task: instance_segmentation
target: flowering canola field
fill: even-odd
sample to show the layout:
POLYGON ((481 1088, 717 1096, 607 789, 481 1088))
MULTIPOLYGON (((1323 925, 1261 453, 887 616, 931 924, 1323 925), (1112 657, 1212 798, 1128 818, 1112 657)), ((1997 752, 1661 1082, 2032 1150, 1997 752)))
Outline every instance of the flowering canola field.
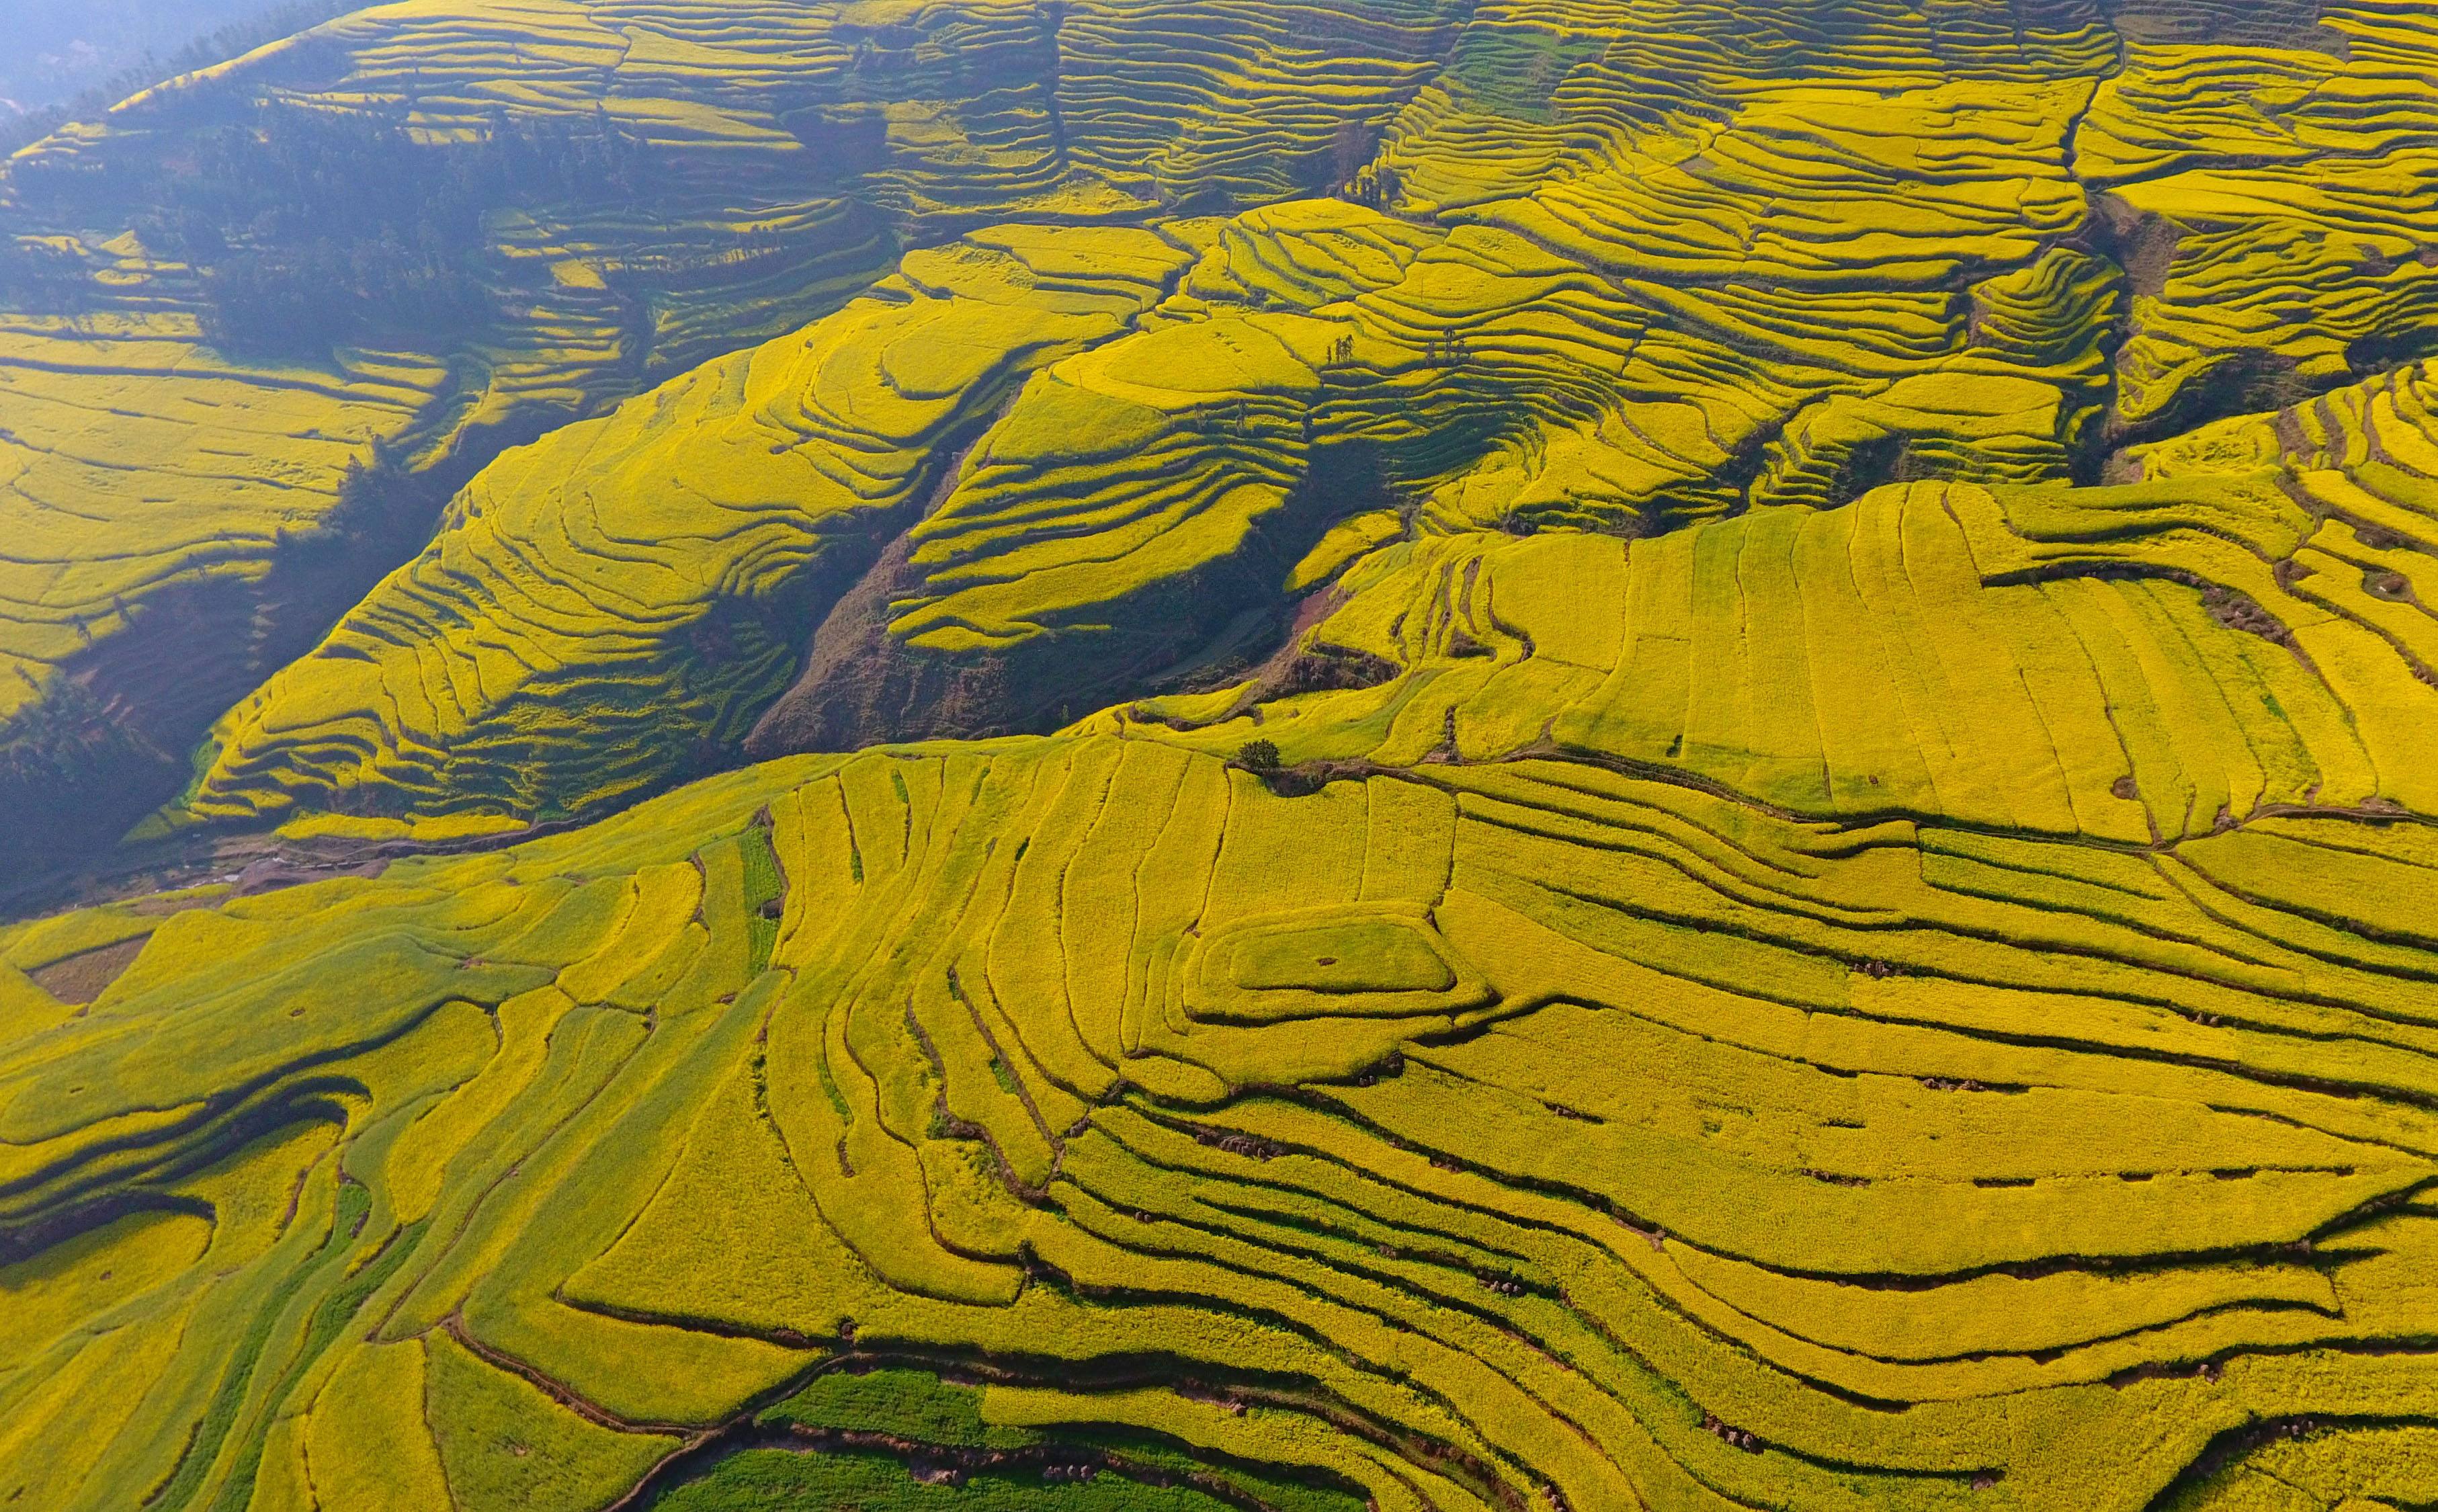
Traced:
POLYGON ((303 872, 159 878, 0 922, 0 1505, 28 1508, 1539 1512, 1705 1508, 2368 1512, 2438 1502, 2438 23, 2414 5, 1590 0, 837 5, 414 0, 366 10, 38 143, 0 185, 21 242, 69 247, 85 307, 12 294, 0 338, 0 756, 79 697, 141 712, 162 672, 132 652, 199 581, 279 584, 372 461, 433 497, 433 522, 280 656, 267 633, 193 652, 228 687, 138 809, 128 854, 283 846, 303 872), (68 225, 55 177, 171 151, 235 92, 255 110, 401 111, 420 153, 470 152, 514 119, 611 120, 656 154, 665 203, 491 203, 483 319, 430 337, 272 359, 213 344, 210 276, 154 255, 144 228, 68 225))

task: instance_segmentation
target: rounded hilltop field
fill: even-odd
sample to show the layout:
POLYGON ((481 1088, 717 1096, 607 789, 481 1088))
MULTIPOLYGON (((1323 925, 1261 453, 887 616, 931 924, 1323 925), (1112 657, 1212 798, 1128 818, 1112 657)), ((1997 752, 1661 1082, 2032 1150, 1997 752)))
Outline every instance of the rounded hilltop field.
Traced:
POLYGON ((360 10, 91 112, 0 161, 0 1506, 64 1512, 2404 1512, 2438 1490, 2438 22, 2406 0, 412 0, 360 10))

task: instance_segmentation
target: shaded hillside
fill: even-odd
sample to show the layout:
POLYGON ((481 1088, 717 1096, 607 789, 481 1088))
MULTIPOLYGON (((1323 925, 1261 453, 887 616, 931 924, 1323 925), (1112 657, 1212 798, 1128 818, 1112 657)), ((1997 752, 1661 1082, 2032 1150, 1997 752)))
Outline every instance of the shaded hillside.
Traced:
MULTIPOLYGON (((1476 18, 1371 138, 1341 198, 1285 200, 1230 217, 1121 212, 1172 261, 1155 298, 1032 378, 1011 401, 995 369, 826 368, 819 402, 849 429, 834 440, 747 410, 773 445, 850 449, 831 474, 860 502, 804 509, 784 549, 726 534, 655 536, 645 559, 619 544, 657 511, 665 464, 730 519, 752 515, 761 484, 718 464, 722 431, 665 421, 678 394, 721 382, 707 369, 558 443, 613 462, 579 498, 510 466, 476 485, 419 561, 223 719, 173 820, 324 812, 392 819, 465 815, 502 824, 596 811, 636 791, 741 759, 891 739, 1053 729, 1103 704, 1239 671, 1269 655, 1306 594, 1390 536, 1567 529, 1634 536, 1771 505, 1835 506, 1892 480, 2033 484, 2137 476, 2127 444, 2383 372, 2420 350, 2428 279, 2408 235, 2420 202, 2353 195, 2346 174, 2412 174, 2427 126, 2391 115, 2375 157, 2348 145, 2344 99, 2387 86, 2418 35, 2402 12, 2358 10, 2317 29, 2314 47, 2208 52, 2119 38, 2097 17, 2058 10, 2004 35, 1864 11, 1817 35, 1793 13, 1476 18), (526 644, 518 672, 473 677, 468 646, 526 644), (2258 117, 2235 142, 2219 102, 2239 89, 2258 117), (942 417, 913 431, 887 417, 911 405, 942 417), (451 664, 445 696, 407 687, 451 664), (2318 81, 2264 95, 2267 75, 2318 81), (1519 79, 1561 80, 1527 100, 1519 79)), ((916 294, 901 321, 1003 276, 1008 224, 916 254, 873 298, 763 349, 765 366, 806 343, 869 345, 878 309, 916 294)), ((1089 296, 1088 252, 1070 276, 1035 264, 1014 275, 1052 300, 1089 296)), ((1205 202, 1155 174, 1136 190, 1190 210, 1205 202)))
MULTIPOLYGON (((313 533, 350 462, 382 446, 444 485, 512 443, 839 304, 888 268, 900 247, 1009 216, 1136 220, 1186 198, 1210 205, 1327 186, 1344 153, 1277 153, 1299 131, 1361 140, 1418 88, 1453 33, 1454 15, 1397 9, 1332 21, 1316 54, 1292 36, 1286 14, 1247 6, 1235 22, 1170 39, 1109 13, 941 7, 886 25, 820 9, 740 20, 713 6, 624 16, 570 4, 464 21, 432 10, 370 10, 137 99, 11 159, 0 198, 0 370, 13 395, 4 515, 25 543, 0 572, 0 745, 37 746, 78 707, 114 709, 160 752, 113 769, 112 784, 156 803, 171 795, 209 718, 149 695, 150 655, 123 633, 208 583, 211 637, 241 645, 283 542, 313 533), (1316 106, 1280 114, 1263 103, 1269 60, 1335 57, 1346 72, 1316 106), (1132 48, 1173 59, 1165 70, 1136 67, 1132 48)), ((236 655, 180 677, 196 707, 234 703, 292 652, 236 655)), ((11 814, 60 810, 62 793, 35 780, 12 788, 11 814)), ((125 817, 115 813, 65 847, 107 844, 125 817)))

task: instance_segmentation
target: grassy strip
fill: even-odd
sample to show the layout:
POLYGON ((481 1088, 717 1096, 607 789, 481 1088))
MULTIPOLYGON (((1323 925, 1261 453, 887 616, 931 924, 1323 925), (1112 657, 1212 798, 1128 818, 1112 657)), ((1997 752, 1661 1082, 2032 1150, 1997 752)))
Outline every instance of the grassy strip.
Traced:
MULTIPOLYGON (((189 1505, 213 1465, 244 1400, 249 1380, 280 1314, 278 1308, 266 1306, 256 1313, 255 1320, 232 1352, 229 1368, 195 1433, 173 1476, 146 1503, 170 1512, 189 1505)), ((372 1209, 372 1193, 361 1185, 342 1185, 328 1238, 295 1269, 277 1291, 285 1295, 309 1284, 316 1274, 345 1251, 341 1235, 351 1237, 372 1209)))
MULTIPOLYGON (((366 1300, 390 1278, 415 1249, 428 1221, 415 1222, 398 1232, 376 1258, 344 1282, 314 1310, 300 1348, 276 1386, 265 1399, 267 1409, 274 1409, 313 1363, 337 1339, 366 1300)), ((267 1411, 262 1432, 252 1435, 239 1453, 213 1505, 213 1512, 240 1512, 250 1501, 265 1446, 268 1424, 267 1411)), ((368 1189, 351 1184, 343 1188, 342 1214, 349 1233, 371 1205, 368 1189), (345 1194, 359 1194, 351 1218, 345 1194)), ((332 1252, 325 1258, 334 1258, 342 1250, 332 1252)))
POLYGON ((751 1449, 720 1460, 701 1478, 672 1487, 645 1504, 653 1512, 780 1512, 784 1509, 855 1507, 864 1512, 1227 1512, 1227 1503, 1192 1487, 1154 1486, 1107 1472, 1074 1481, 1046 1479, 1042 1474, 986 1472, 960 1481, 924 1480, 891 1456, 859 1451, 806 1452, 781 1449, 751 1449))

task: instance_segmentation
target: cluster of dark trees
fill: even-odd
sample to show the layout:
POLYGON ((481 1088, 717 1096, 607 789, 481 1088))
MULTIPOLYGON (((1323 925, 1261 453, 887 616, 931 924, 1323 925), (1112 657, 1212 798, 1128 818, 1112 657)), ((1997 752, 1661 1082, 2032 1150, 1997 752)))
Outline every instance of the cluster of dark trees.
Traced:
POLYGON ((39 238, 15 237, 0 230, 0 307, 72 314, 82 312, 91 287, 82 259, 72 251, 39 238))
MULTIPOLYGON (((201 317, 207 340, 222 350, 259 355, 311 355, 392 333, 428 334, 480 324, 493 308, 484 216, 501 205, 554 202, 632 202, 651 182, 648 147, 599 114, 571 121, 493 119, 475 141, 418 142, 398 114, 263 103, 243 121, 189 132, 177 153, 124 153, 102 170, 100 184, 62 183, 61 193, 94 193, 129 210, 150 251, 195 267, 204 294, 201 317)), ((62 178, 95 178, 71 167, 62 178)))
POLYGON ((1359 167, 1347 183, 1346 195, 1355 202, 1375 209, 1383 208, 1396 201, 1402 185, 1395 170, 1384 165, 1370 165, 1359 167))

